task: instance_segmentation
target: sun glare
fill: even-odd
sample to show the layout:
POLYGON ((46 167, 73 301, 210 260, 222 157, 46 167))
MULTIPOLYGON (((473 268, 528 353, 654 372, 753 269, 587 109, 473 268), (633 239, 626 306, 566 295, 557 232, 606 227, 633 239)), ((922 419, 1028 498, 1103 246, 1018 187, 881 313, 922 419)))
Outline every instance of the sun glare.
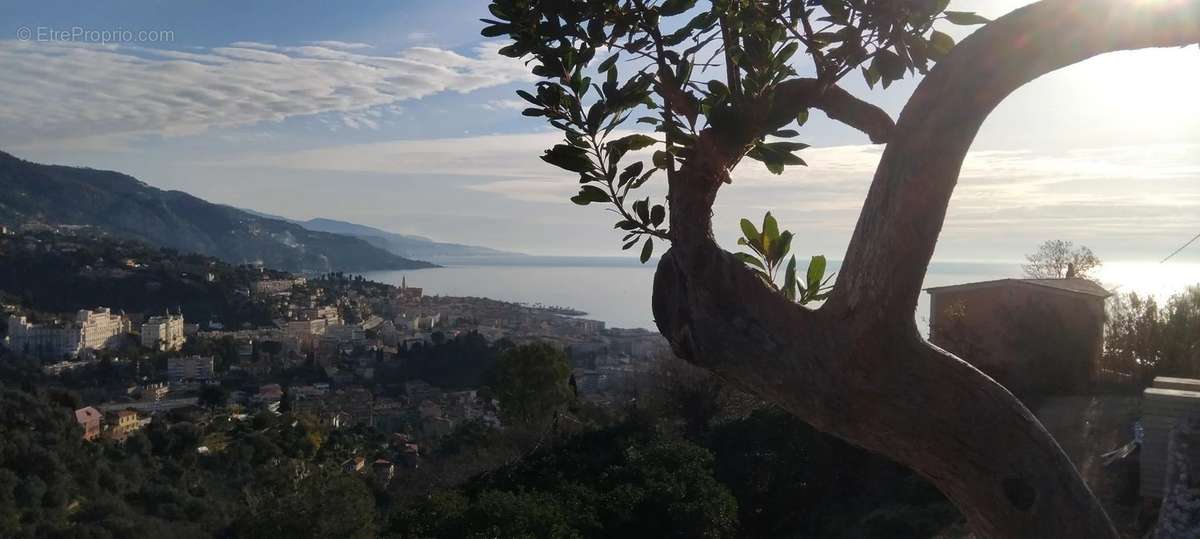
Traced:
POLYGON ((1149 262, 1106 262, 1095 271, 1095 277, 1107 288, 1116 293, 1134 292, 1144 296, 1153 296, 1158 302, 1164 302, 1173 295, 1196 283, 1200 276, 1200 263, 1177 262, 1169 261, 1165 263, 1149 262))

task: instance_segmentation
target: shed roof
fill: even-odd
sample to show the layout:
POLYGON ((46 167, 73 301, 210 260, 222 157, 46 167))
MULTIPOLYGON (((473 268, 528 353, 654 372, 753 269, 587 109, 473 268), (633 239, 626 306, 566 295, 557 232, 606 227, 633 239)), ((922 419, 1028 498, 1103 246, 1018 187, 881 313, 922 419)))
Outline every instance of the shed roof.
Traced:
POLYGON ((959 291, 974 289, 1007 286, 1038 286, 1076 294, 1105 298, 1112 294, 1093 280, 1081 278, 1032 279, 1014 279, 1010 278, 937 287, 926 288, 926 293, 935 294, 942 292, 959 291))

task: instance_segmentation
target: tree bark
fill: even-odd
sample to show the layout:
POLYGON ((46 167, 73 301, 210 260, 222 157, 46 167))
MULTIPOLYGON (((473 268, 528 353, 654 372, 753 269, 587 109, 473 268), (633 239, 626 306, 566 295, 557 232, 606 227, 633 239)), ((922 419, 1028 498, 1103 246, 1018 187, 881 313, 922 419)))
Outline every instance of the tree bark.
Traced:
POLYGON ((972 366, 921 339, 912 315, 963 159, 983 120, 1004 97, 1025 83, 1045 73, 1107 51, 1200 43, 1200 0, 1125 3, 1115 0, 1043 0, 988 24, 963 41, 921 82, 890 135, 847 253, 833 296, 815 312, 788 302, 717 245, 711 231, 711 204, 742 149, 708 132, 701 135, 692 158, 668 181, 673 246, 661 259, 655 276, 653 308, 657 325, 680 356, 780 406, 818 428, 907 465, 931 481, 959 508, 974 531, 984 537, 1047 538, 1098 538, 1118 536, 1104 512, 1052 437, 1012 394, 972 366))

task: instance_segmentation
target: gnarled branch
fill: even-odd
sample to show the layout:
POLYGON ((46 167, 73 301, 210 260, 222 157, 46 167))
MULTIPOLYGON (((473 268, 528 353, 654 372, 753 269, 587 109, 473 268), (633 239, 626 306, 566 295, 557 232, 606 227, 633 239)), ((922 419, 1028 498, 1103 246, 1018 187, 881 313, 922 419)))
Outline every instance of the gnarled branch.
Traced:
POLYGON ((834 295, 821 310, 810 311, 784 300, 714 242, 710 226, 712 203, 731 158, 718 137, 703 133, 694 156, 669 183, 674 245, 657 266, 653 307, 657 324, 679 355, 784 408, 818 428, 899 461, 925 476, 954 502, 977 533, 985 537, 1117 537, 1110 522, 1061 449, 1028 410, 1004 388, 968 364, 922 340, 915 326, 912 313, 964 157, 985 116, 1009 93, 1037 76, 1107 51, 1200 43, 1200 0, 1131 3, 1115 0, 1044 0, 996 20, 963 41, 920 84, 892 132, 855 231, 834 295))
POLYGON ((830 118, 843 123, 866 134, 873 143, 884 143, 888 141, 895 124, 888 114, 880 108, 858 98, 836 85, 827 85, 816 79, 803 78, 790 80, 780 84, 775 93, 773 103, 775 110, 768 116, 776 118, 794 119, 803 109, 812 108, 824 111, 830 118))

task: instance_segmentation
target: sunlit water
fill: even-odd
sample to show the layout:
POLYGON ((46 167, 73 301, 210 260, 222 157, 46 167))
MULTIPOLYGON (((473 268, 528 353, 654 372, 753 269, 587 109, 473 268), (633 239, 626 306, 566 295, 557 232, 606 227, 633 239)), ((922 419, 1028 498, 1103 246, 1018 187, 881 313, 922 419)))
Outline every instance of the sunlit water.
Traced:
POLYGON ((1189 263, 1169 261, 1165 263, 1149 262, 1108 262, 1095 271, 1096 278, 1107 288, 1116 293, 1134 292, 1143 296, 1152 296, 1160 302, 1164 302, 1172 295, 1192 285, 1200 284, 1200 263, 1189 263))
MULTIPOLYGON (((422 287, 428 295, 477 296, 509 301, 571 307, 586 311, 588 317, 604 321, 611 327, 629 327, 654 328, 650 305, 654 264, 645 266, 622 263, 577 263, 546 264, 542 262, 528 265, 459 265, 422 270, 371 272, 364 275, 369 279, 399 285, 403 276, 409 286, 422 287)), ((1118 292, 1135 292, 1154 295, 1162 300, 1192 284, 1200 283, 1200 263, 1166 263, 1111 262, 1104 265, 1095 275, 1105 286, 1118 292)), ((945 262, 931 264, 924 286, 930 287, 1021 276, 1020 264, 958 262, 945 262)), ((919 328, 925 333, 928 325, 928 295, 923 292, 915 314, 919 328)))

